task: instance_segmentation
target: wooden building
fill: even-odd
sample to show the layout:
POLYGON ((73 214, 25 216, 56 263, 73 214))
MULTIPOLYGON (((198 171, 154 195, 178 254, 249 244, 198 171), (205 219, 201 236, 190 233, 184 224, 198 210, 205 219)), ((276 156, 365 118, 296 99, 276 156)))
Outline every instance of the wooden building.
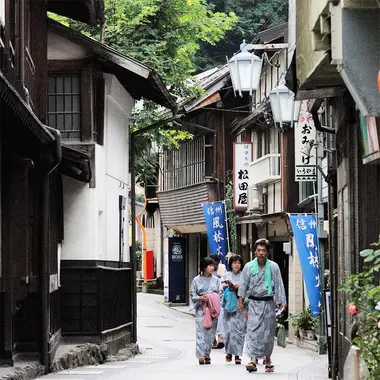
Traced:
POLYGON ((47 99, 46 95, 47 79, 47 10, 53 11, 95 25, 103 19, 102 1, 77 0, 68 7, 66 1, 15 1, 5 0, 0 3, 0 115, 1 167, 1 240, 0 267, 0 361, 10 364, 24 354, 39 356, 43 364, 48 364, 58 344, 60 332, 59 311, 59 293, 55 285, 58 275, 57 244, 62 238, 62 205, 57 194, 61 194, 60 174, 57 169, 62 157, 60 134, 54 129, 47 127, 47 99))

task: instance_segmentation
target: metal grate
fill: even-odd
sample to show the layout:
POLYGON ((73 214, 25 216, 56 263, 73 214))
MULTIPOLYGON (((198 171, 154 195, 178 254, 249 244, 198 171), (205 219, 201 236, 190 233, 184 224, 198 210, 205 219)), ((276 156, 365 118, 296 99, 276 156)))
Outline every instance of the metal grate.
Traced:
POLYGON ((60 131, 63 139, 72 139, 79 140, 80 138, 81 123, 80 104, 81 100, 80 93, 80 74, 59 74, 57 75, 50 75, 48 81, 48 114, 49 126, 60 131))

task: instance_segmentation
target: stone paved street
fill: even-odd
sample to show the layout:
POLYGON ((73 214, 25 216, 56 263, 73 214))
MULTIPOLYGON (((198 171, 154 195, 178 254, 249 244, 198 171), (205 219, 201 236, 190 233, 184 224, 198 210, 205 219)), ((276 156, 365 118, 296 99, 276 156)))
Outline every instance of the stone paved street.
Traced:
MULTIPOLYGON (((194 318, 190 315, 172 309, 163 304, 163 297, 149 294, 138 294, 138 337, 141 354, 128 361, 113 362, 102 365, 89 367, 82 367, 72 370, 44 376, 42 380, 124 380, 130 378, 142 380, 152 379, 153 375, 157 380, 172 380, 177 379, 192 380, 204 375, 221 380, 230 380, 236 376, 248 378, 265 379, 269 376, 279 380, 327 380, 327 356, 320 356, 315 353, 290 345, 284 349, 276 347, 273 358, 276 368, 276 372, 272 374, 266 374, 262 365, 259 366, 259 372, 251 374, 247 373, 244 367, 224 363, 224 350, 214 350, 212 354, 212 366, 199 366, 195 357, 195 344, 194 339, 195 333, 194 318)), ((245 355, 244 362, 249 359, 245 355)))

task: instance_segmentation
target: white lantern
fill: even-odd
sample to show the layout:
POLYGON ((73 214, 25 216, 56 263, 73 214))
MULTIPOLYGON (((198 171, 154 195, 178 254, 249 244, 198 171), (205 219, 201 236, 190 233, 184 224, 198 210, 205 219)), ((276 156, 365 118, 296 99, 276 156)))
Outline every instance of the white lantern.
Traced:
POLYGON ((275 123, 279 123, 282 128, 282 123, 290 123, 291 127, 293 126, 294 122, 298 121, 298 118, 300 110, 301 102, 295 101, 295 97, 294 93, 287 88, 281 80, 279 85, 270 91, 269 96, 272 111, 273 119, 275 123))
MULTIPOLYGON (((263 63, 262 59, 255 55, 247 51, 243 48, 241 52, 235 55, 228 61, 228 65, 230 73, 232 84, 235 92, 239 92, 239 95, 242 96, 242 92, 249 92, 252 96, 252 92, 258 90, 261 75, 262 63, 263 63)), ((244 46, 250 46, 249 44, 244 46)))

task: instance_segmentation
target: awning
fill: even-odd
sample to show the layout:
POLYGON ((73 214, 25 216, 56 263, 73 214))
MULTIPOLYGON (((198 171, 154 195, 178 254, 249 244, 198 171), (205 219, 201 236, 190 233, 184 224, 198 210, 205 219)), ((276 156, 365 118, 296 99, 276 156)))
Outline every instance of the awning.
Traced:
POLYGON ((70 147, 66 145, 62 145, 62 153, 63 157, 60 165, 60 169, 61 173, 72 178, 85 183, 90 183, 92 177, 91 160, 91 155, 87 152, 77 148, 70 147))
POLYGON ((55 139, 54 137, 41 122, 33 112, 32 110, 23 99, 16 90, 5 77, 0 70, 0 99, 6 103, 14 113, 19 120, 21 124, 27 128, 38 141, 42 144, 49 144, 54 143, 55 139))

